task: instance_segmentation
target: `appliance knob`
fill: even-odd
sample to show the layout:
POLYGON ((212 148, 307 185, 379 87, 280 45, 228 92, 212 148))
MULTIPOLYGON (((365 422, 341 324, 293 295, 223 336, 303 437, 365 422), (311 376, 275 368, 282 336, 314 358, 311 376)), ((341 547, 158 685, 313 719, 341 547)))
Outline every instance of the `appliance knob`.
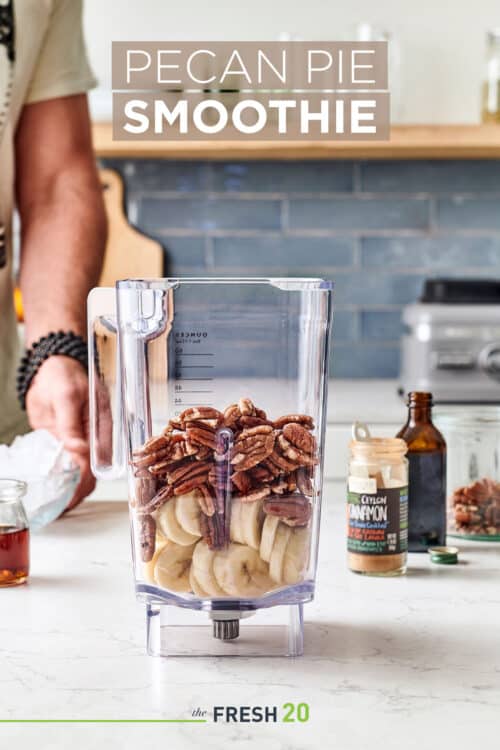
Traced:
POLYGON ((486 373, 496 380, 500 380, 500 341, 489 345, 480 352, 479 362, 480 366, 486 373))

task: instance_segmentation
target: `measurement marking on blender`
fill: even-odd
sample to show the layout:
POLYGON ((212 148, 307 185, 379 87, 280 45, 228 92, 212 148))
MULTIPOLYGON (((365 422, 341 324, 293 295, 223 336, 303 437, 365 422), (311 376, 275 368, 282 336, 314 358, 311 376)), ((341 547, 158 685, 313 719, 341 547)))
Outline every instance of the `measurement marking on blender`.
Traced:
POLYGON ((215 379, 212 377, 200 378, 180 377, 176 377, 177 382, 178 381, 212 381, 215 379))

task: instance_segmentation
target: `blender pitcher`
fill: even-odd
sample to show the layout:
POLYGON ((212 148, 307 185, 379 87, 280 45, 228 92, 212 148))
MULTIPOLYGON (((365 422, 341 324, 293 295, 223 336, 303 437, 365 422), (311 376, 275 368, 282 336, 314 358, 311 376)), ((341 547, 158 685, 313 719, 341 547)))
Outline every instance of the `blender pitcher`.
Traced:
POLYGON ((301 654, 303 650, 303 605, 314 597, 321 501, 332 284, 319 279, 186 279, 120 280, 115 289, 97 288, 88 296, 92 467, 97 478, 116 478, 126 472, 128 480, 133 562, 137 597, 146 604, 148 653, 163 655, 244 655, 301 654))

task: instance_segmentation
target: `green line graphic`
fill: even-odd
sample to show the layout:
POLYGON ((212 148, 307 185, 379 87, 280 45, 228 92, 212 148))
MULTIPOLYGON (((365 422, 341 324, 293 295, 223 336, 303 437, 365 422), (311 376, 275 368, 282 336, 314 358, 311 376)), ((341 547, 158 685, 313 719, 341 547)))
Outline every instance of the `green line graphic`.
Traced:
POLYGON ((26 724, 59 723, 82 723, 86 724, 101 723, 188 723, 196 724, 201 723, 207 723, 207 719, 0 719, 0 723, 22 723, 26 724))

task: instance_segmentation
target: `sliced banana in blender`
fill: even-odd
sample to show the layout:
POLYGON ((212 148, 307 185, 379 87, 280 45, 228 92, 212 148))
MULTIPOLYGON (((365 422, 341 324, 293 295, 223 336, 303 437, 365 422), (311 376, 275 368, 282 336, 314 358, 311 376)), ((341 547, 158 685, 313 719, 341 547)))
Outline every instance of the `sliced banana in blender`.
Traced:
POLYGON ((200 540, 194 548, 192 565, 193 569, 193 574, 200 585, 207 593, 208 596, 218 597, 227 595, 225 591, 220 587, 214 574, 213 568, 215 556, 215 551, 209 549, 208 545, 204 540, 200 540))
POLYGON ((201 537, 200 519, 201 509, 198 500, 199 491, 195 490, 190 493, 175 497, 175 512, 177 520, 184 531, 197 537, 201 537))
POLYGON ((162 534, 170 540, 180 545, 192 545, 197 541, 200 535, 195 535, 188 532, 183 529, 177 520, 176 509, 177 498, 173 498, 165 503, 158 512, 156 520, 162 534))
POLYGON ((193 564, 190 568, 189 578, 190 586, 193 593, 197 596, 203 598, 209 598, 210 594, 203 589, 200 584, 195 574, 193 564))
POLYGON ((269 569, 271 578, 277 583, 279 584, 283 582, 283 572, 285 551, 291 535, 291 528, 283 524, 279 524, 276 532, 269 562, 269 569))
POLYGON ((241 514, 242 504, 240 500, 233 498, 231 505, 230 528, 230 540, 241 544, 245 543, 241 521, 241 514))
POLYGON ((157 535, 155 552, 152 559, 146 563, 142 563, 143 567, 142 569, 144 577, 147 581, 153 584, 157 583, 155 582, 154 572, 157 560, 161 552, 168 542, 168 541, 162 537, 160 540, 157 535))
POLYGON ((260 545, 260 557, 265 561, 269 563, 273 547, 278 526, 279 526, 280 520, 278 516, 266 515, 262 529, 262 533, 260 545))
POLYGON ((250 546, 232 543, 226 549, 216 553, 213 566, 215 576, 220 587, 228 594, 235 597, 250 598, 257 597, 270 590, 274 585, 269 576, 268 566, 259 556, 258 552, 250 546))
POLYGON ((288 585, 292 585, 301 582, 304 578, 309 560, 311 533, 308 527, 296 528, 292 530, 285 551, 283 565, 283 582, 288 585))
POLYGON ((190 569, 194 546, 180 545, 172 542, 166 544, 158 556, 154 570, 154 577, 157 584, 166 589, 179 593, 191 591, 190 578, 190 569))
POLYGON ((263 510, 263 501, 260 500, 246 503, 240 502, 239 520, 241 532, 244 541, 242 542, 257 550, 260 548, 261 532, 264 517, 263 510))

